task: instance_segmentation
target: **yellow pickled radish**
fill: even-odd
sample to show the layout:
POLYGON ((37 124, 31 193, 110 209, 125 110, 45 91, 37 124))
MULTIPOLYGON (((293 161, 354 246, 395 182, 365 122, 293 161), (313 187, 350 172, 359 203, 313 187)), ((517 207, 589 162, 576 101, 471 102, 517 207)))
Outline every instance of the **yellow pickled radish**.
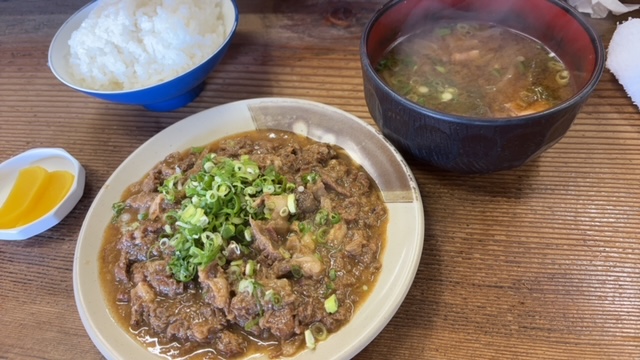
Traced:
POLYGON ((75 178, 73 174, 67 171, 61 170, 49 172, 46 190, 42 194, 40 198, 18 222, 17 221, 16 227, 23 226, 41 218, 47 214, 57 206, 66 196, 69 192, 71 188, 75 178))
POLYGON ((36 165, 25 168, 20 171, 14 184, 7 198, 0 208, 0 229, 7 229, 14 228, 18 222, 30 209, 33 205, 42 195, 47 185, 49 173, 45 168, 36 165))

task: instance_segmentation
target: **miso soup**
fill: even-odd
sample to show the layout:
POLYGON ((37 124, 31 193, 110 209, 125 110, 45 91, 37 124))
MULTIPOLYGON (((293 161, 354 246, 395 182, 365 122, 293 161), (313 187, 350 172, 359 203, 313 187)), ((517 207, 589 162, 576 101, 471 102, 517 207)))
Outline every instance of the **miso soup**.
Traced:
POLYGON ((386 53, 375 68, 384 81, 399 94, 418 104, 444 113, 487 118, 501 118, 525 115, 545 110, 570 98, 576 91, 568 70, 558 57, 541 43, 516 31, 492 23, 472 22, 448 22, 440 22, 412 33, 395 43, 386 53))

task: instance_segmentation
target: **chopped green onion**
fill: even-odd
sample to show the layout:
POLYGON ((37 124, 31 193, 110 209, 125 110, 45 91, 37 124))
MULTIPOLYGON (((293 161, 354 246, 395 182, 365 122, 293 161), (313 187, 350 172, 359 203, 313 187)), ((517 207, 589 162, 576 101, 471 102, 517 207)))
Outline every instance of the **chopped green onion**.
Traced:
POLYGON ((317 226, 325 225, 326 224, 329 217, 329 213, 328 211, 324 209, 320 209, 316 214, 314 221, 314 224, 317 226))
POLYGON ((307 329, 304 333, 306 346, 309 349, 315 349, 316 345, 315 339, 311 331, 312 330, 307 329))
POLYGON ((330 218, 330 220, 333 225, 338 224, 341 220, 341 215, 338 213, 331 213, 330 218))
POLYGON ((158 246, 162 249, 166 248, 169 244, 169 239, 167 238, 161 238, 158 244, 160 245, 158 246))
POLYGON ((304 235, 312 231, 312 227, 310 223, 307 221, 303 221, 298 223, 298 227, 299 231, 302 235, 304 235))
POLYGON ((395 61, 394 60, 396 59, 382 59, 377 65, 377 70, 380 71, 387 69, 392 69, 396 67, 395 61))
MULTIPOLYGON (((289 211, 290 214, 296 214, 297 210, 295 194, 288 194, 287 199, 287 207, 289 211)), ((296 188, 292 189, 290 190, 292 191, 296 188)))
POLYGON ((310 173, 305 175, 302 178, 304 184, 312 184, 316 183, 319 179, 319 175, 317 173, 313 172, 310 173))
POLYGON ((550 69, 560 71, 565 69, 564 65, 559 61, 557 60, 552 60, 547 63, 547 64, 550 69))
POLYGON ((312 324, 311 324, 309 328, 314 338, 320 340, 324 340, 328 337, 328 332, 325 326, 320 322, 316 322, 312 324))
POLYGON ((126 206, 124 202, 117 202, 113 204, 112 203, 112 207, 113 215, 112 222, 116 222, 114 221, 117 220, 123 212, 126 206))
POLYGON ((240 292, 244 292, 249 294, 253 294, 254 288, 255 280, 251 279, 242 279, 238 284, 238 291, 240 292))
MULTIPOLYGON (((271 216, 271 212, 257 200, 269 192, 275 195, 294 195, 282 192, 286 190, 295 191, 295 184, 289 186, 286 178, 278 173, 271 167, 261 172, 257 164, 247 156, 242 156, 238 159, 217 158, 215 154, 209 154, 204 158, 202 170, 188 179, 182 186, 179 180, 183 175, 175 175, 166 180, 161 189, 165 195, 175 196, 178 191, 184 190, 184 199, 180 210, 169 212, 165 217, 167 224, 164 235, 175 250, 170 261, 169 267, 175 278, 180 281, 191 281, 199 268, 203 268, 214 261, 221 265, 227 262, 228 249, 231 243, 236 243, 235 251, 248 251, 246 245, 253 240, 249 219, 263 220, 271 216)), ((288 205, 285 210, 289 212, 288 205)))
POLYGON ((203 170, 208 173, 209 173, 213 170, 215 166, 213 162, 209 161, 208 161, 203 164, 203 170))
POLYGON ((329 272, 329 276, 330 280, 335 281, 337 277, 336 270, 332 268, 329 272))
POLYGON ((324 305, 326 312, 330 313, 331 314, 336 313, 339 307, 339 305, 338 300, 336 294, 332 294, 330 297, 325 300, 324 305))
POLYGON ((180 173, 176 173, 165 180, 162 185, 158 187, 158 191, 165 196, 165 200, 171 203, 175 202, 177 193, 180 189, 181 185, 179 181, 184 176, 180 173))
POLYGON ((245 276, 252 277, 255 275, 257 267, 257 264, 255 260, 248 260, 245 269, 245 276))
POLYGON ((324 294, 325 296, 332 293, 335 289, 335 285, 333 281, 331 281, 326 284, 324 294))
POLYGON ((260 318, 258 317, 256 317, 245 324, 244 329, 247 331, 249 331, 255 327, 259 322, 260 318))
POLYGON ((459 23, 457 24, 456 25, 456 29, 461 32, 466 32, 470 31, 470 26, 468 24, 464 23, 459 23))
POLYGON ((240 279, 242 274, 242 270, 240 266, 234 265, 230 265, 226 271, 230 279, 235 280, 240 279))
POLYGON ((303 273, 301 267, 297 265, 295 265, 291 267, 291 272, 295 279, 298 279, 302 277, 303 275, 303 273))
POLYGON ((235 266, 244 267, 244 260, 242 259, 237 259, 239 260, 235 260, 230 263, 230 266, 235 266))
POLYGON ((220 234, 223 239, 228 239, 235 235, 235 227, 233 223, 223 223, 220 228, 220 234))
POLYGON ((569 71, 565 70, 563 70, 557 73, 555 78, 558 84, 563 86, 568 84, 569 83, 570 75, 569 71))
POLYGON ((452 98, 453 100, 453 94, 450 92, 445 92, 441 94, 441 101, 446 102, 451 100, 452 98))
POLYGON ((273 305, 277 306, 281 305, 282 301, 280 294, 276 293, 273 289, 269 289, 265 294, 265 300, 272 303, 273 305))
POLYGON ((253 236, 252 232, 250 228, 246 228, 244 231, 244 237, 246 241, 251 242, 253 240, 253 236))
POLYGON ((316 233, 316 241, 319 243, 326 243, 327 241, 327 236, 330 230, 327 226, 322 226, 316 233))

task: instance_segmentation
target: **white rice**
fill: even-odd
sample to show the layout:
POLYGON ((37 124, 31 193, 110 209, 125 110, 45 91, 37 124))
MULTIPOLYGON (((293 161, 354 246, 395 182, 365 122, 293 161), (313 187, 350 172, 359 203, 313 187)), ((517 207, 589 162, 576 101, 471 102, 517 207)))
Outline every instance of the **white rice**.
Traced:
POLYGON ((169 80, 202 62, 210 56, 220 47, 227 35, 221 0, 100 0, 88 17, 69 39, 71 72, 81 86, 95 90, 107 91, 136 89, 169 80))

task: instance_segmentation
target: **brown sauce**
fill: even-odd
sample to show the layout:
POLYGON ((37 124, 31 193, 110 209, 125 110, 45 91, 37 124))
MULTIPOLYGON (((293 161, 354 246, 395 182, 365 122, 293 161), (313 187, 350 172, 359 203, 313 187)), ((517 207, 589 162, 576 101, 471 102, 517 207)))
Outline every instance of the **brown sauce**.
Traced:
MULTIPOLYGON (((305 348, 305 332, 312 327, 319 347, 324 336, 317 329, 325 330, 330 335, 346 324, 374 287, 380 267, 380 256, 386 235, 387 209, 373 179, 339 147, 317 142, 309 138, 282 131, 253 131, 220 140, 202 147, 172 154, 151 169, 144 178, 130 185, 117 205, 118 213, 105 231, 100 262, 101 284, 110 304, 110 310, 117 322, 152 352, 168 357, 187 357, 197 359, 232 358, 261 353, 273 357, 294 355, 305 348), (283 191, 253 193, 251 223, 236 221, 235 233, 226 235, 214 260, 197 267, 191 278, 176 281, 177 255, 181 250, 179 230, 190 203, 204 206, 187 182, 212 171, 212 163, 222 164, 227 159, 236 160, 235 168, 248 173, 254 163, 263 175, 274 169, 283 191), (325 303, 334 295, 338 305, 329 311, 325 303), (287 201, 290 193, 295 199, 294 212, 287 201), (167 186, 167 179, 174 179, 172 188, 167 186)), ((213 220, 204 226, 213 229, 213 220)))

